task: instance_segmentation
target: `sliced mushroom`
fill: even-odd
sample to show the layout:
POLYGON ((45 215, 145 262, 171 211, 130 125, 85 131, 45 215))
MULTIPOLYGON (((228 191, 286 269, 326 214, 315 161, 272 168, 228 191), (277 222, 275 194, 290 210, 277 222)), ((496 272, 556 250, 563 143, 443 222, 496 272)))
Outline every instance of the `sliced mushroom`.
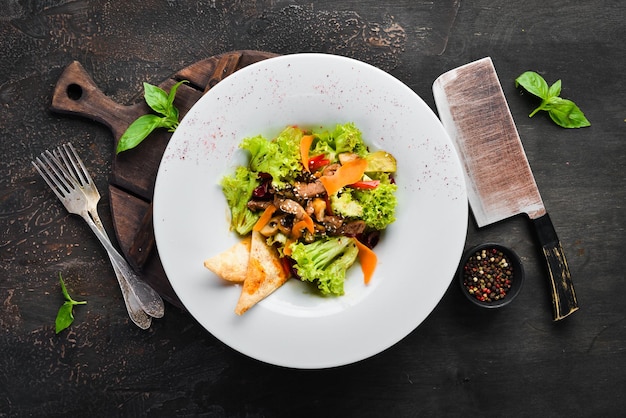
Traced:
POLYGON ((288 236, 291 232, 291 229, 293 225, 292 216, 287 214, 280 214, 271 218, 268 222, 259 232, 266 237, 273 236, 280 232, 288 236))
POLYGON ((294 219, 293 215, 285 214, 275 217, 279 220, 278 225, 279 231, 286 235, 290 235, 293 224, 293 219, 294 219))
POLYGON ((273 218, 259 231, 262 236, 268 237, 273 236, 277 234, 279 230, 278 226, 279 224, 280 223, 273 218))
POLYGON ((305 206, 304 206, 306 214, 310 216, 313 216, 314 214, 313 200, 307 200, 305 206))
POLYGON ((335 163, 328 166, 324 169, 322 174, 325 176, 332 176, 335 172, 341 165, 339 163, 335 163))
POLYGON ((337 156, 339 160, 342 165, 347 163, 348 162, 358 159, 359 157, 356 153, 352 153, 346 152, 345 153, 341 153, 337 156))
POLYGON ((301 220, 306 214, 305 209, 297 202, 291 199, 283 198, 276 196, 274 200, 274 204, 277 208, 286 213, 294 215, 297 220, 301 220))
POLYGON ((326 201, 320 198, 316 198, 312 200, 311 205, 313 209, 313 215, 318 222, 323 222, 326 212, 326 201))

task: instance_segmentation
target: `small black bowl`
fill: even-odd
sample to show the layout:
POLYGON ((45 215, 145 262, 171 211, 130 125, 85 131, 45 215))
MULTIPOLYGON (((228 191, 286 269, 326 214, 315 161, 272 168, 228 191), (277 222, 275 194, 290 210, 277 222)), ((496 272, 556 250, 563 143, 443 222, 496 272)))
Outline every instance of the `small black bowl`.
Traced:
POLYGON ((507 247, 496 243, 485 243, 467 250, 464 254, 457 273, 458 281, 462 292, 466 298, 476 305, 485 308, 499 308, 511 303, 520 291, 524 280, 524 270, 520 259, 514 251, 507 247))

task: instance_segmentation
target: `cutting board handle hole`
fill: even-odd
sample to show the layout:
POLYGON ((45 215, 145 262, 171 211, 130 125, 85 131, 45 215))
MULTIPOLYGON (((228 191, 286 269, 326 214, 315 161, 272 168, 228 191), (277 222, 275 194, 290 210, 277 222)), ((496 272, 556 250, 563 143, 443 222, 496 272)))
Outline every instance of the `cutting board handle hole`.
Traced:
POLYGON ((83 90, 81 86, 77 84, 73 83, 67 86, 66 92, 69 99, 76 101, 80 100, 82 96, 83 92, 83 90))

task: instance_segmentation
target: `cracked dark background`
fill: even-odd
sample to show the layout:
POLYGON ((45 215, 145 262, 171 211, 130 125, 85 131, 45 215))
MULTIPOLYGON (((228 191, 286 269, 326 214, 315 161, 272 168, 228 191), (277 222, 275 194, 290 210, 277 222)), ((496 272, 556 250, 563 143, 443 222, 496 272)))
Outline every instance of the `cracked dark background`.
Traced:
POLYGON ((356 0, 321 1, 281 0, 147 0, 139 2, 96 0, 1 0, 0 5, 0 203, 0 303, 0 417, 61 416, 350 417, 415 416, 616 416, 626 405, 621 392, 626 385, 626 328, 624 234, 626 100, 623 75, 626 4, 618 0, 566 1, 356 0), (541 264, 526 220, 518 217, 479 231, 470 219, 467 244, 504 239, 521 254, 530 278, 515 305, 494 315, 472 310, 452 286, 427 320, 396 346, 364 362, 331 370, 301 371, 271 367, 238 354, 213 337, 183 311, 168 305, 166 316, 144 332, 129 323, 107 256, 79 219, 71 216, 53 199, 30 165, 31 158, 63 141, 86 144, 84 152, 103 197, 99 209, 107 230, 113 231, 106 192, 113 154, 111 132, 104 126, 83 118, 62 116, 49 110, 55 83, 67 65, 77 59, 105 94, 122 105, 136 101, 143 81, 158 84, 182 68, 214 55, 243 48, 283 54, 317 51, 348 56, 375 65, 406 83, 434 109, 431 87, 438 74, 484 56, 492 56, 542 194, 567 253, 582 308, 567 323, 552 324, 541 264), (563 95, 576 101, 592 122, 592 128, 568 131, 553 126, 546 117, 526 118, 536 103, 514 88, 513 79, 526 69, 540 72, 550 83, 562 77, 563 95), (63 299, 56 284, 60 270, 77 296, 89 302, 76 310, 76 321, 67 332, 54 335, 54 316, 63 299))

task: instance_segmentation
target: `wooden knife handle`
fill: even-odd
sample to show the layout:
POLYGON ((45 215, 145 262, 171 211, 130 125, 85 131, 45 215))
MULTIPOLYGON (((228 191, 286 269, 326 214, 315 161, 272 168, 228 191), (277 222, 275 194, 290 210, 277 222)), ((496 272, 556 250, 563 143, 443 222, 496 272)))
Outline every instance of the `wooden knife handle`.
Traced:
POLYGON ((549 215, 547 214, 532 220, 547 263, 553 307, 554 320, 557 321, 562 319, 579 309, 577 300, 571 276, 562 246, 559 240, 549 215))

